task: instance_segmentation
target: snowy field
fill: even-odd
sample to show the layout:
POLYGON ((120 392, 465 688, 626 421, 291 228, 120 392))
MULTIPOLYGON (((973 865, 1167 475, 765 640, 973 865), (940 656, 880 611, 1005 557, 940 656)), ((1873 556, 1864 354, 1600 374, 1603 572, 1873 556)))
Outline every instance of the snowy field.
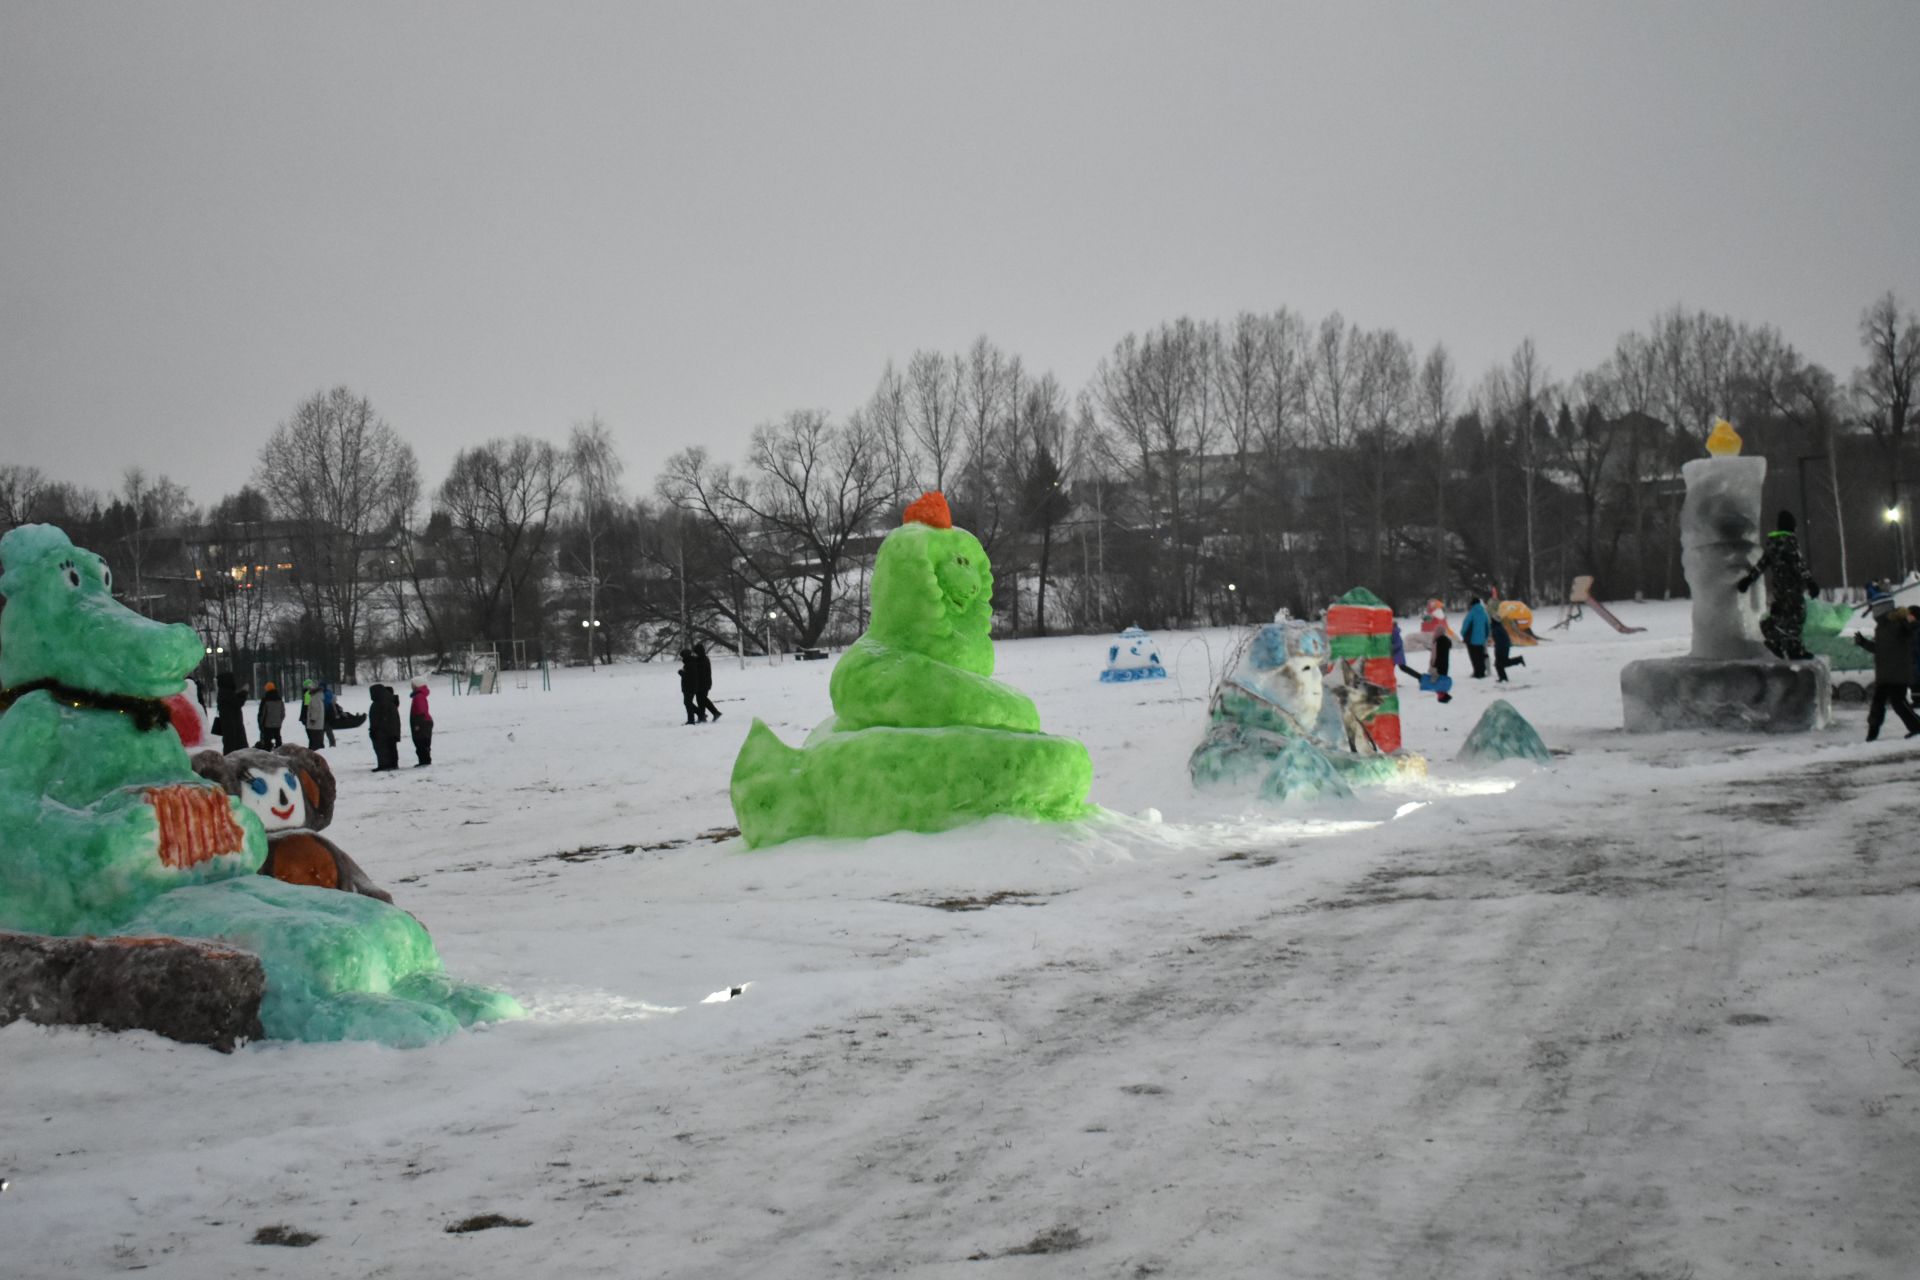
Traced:
POLYGON ((1830 734, 1778 740, 1622 733, 1617 671, 1628 660, 1685 651, 1686 605, 1618 606, 1649 633, 1622 637, 1591 616, 1532 651, 1505 692, 1559 754, 1554 768, 1469 771, 1451 758, 1496 688, 1462 678, 1449 708, 1403 687, 1407 743, 1434 761, 1426 781, 1306 812, 1196 796, 1184 774, 1231 631, 1157 636, 1174 678, 1149 685, 1098 685, 1104 639, 1001 643, 999 675, 1033 695, 1048 729, 1088 743, 1105 817, 1063 830, 999 822, 943 835, 745 851, 729 838, 728 767, 753 715, 794 743, 826 712, 830 663, 715 663, 719 724, 684 727, 671 665, 559 672, 554 687, 455 699, 437 685, 435 766, 375 777, 363 732, 329 752, 343 783, 334 837, 433 930, 451 971, 515 991, 534 1016, 417 1051, 265 1043, 226 1056, 149 1037, 10 1025, 0 1035, 0 1276, 685 1277, 1571 1277, 1587 1280, 1920 1277, 1920 870, 1913 805, 1918 750, 1898 739, 1865 745, 1858 707, 1830 734), (250 1243, 268 1226, 319 1237, 299 1249, 250 1243), (446 1228, 485 1213, 522 1222, 472 1234, 446 1228))

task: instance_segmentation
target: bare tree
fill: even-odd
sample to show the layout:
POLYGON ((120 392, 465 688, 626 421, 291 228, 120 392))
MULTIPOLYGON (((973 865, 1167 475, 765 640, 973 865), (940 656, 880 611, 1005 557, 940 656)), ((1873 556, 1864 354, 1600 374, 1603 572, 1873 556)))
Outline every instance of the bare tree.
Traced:
POLYGON ((1901 509, 1910 523, 1912 513, 1906 511, 1904 470, 1907 434, 1915 415, 1915 387, 1920 378, 1920 321, 1911 310, 1902 315, 1894 294, 1889 290, 1863 311, 1858 332, 1867 363, 1853 373, 1852 390, 1856 413, 1872 435, 1885 460, 1885 482, 1890 506, 1901 509))
POLYGON ((1539 473, 1537 439, 1540 434, 1535 420, 1541 416, 1541 406, 1548 398, 1548 373, 1539 361, 1533 339, 1529 336, 1518 345, 1509 360, 1505 378, 1499 385, 1503 395, 1502 409, 1520 440, 1524 480, 1523 489, 1525 553, 1525 577, 1529 601, 1538 601, 1536 516, 1538 507, 1537 480, 1539 473))
POLYGON ((134 466, 126 469, 116 503, 125 513, 125 525, 118 541, 125 548, 127 567, 131 569, 132 594, 123 597, 135 610, 148 611, 150 604, 145 588, 145 577, 154 543, 159 533, 189 517, 193 507, 185 488, 164 475, 150 477, 142 467, 134 466))
POLYGON ((1225 331, 1215 353, 1213 398, 1230 457, 1230 480, 1226 514, 1236 560, 1250 568, 1250 554, 1266 542, 1271 507, 1258 496, 1265 462, 1264 435, 1274 416, 1270 345, 1274 339, 1274 328, 1267 316, 1242 312, 1225 331))
POLYGON ((438 507, 451 518, 455 543, 460 549, 455 578, 472 610, 472 622, 481 636, 491 640, 521 639, 522 598, 546 563, 546 551, 556 511, 562 506, 572 475, 570 458, 550 443, 522 435, 459 451, 438 495, 438 507))
POLYGON ((50 487, 40 468, 19 464, 0 464, 0 532, 38 520, 50 487))
POLYGON ((949 476, 959 467, 963 435, 965 364, 959 356, 947 357, 932 351, 917 351, 909 362, 906 377, 905 414, 908 432, 922 462, 914 477, 916 484, 928 480, 932 489, 945 491, 949 476))
POLYGON ((614 510, 619 501, 619 478, 624 467, 611 436, 597 415, 572 428, 568 452, 575 483, 575 500, 582 537, 571 567, 575 575, 585 582, 588 592, 587 640, 589 668, 595 666, 599 646, 593 633, 597 630, 599 593, 604 583, 601 560, 601 544, 610 532, 614 510))
MULTIPOLYGON (((1017 495, 1016 532, 1038 539, 1036 625, 1039 634, 1046 634, 1046 601, 1054 530, 1069 515, 1072 505, 1066 489, 1066 476, 1074 461, 1067 455, 1073 441, 1066 395, 1050 373, 1038 379, 1022 378, 1011 429, 1006 433, 1002 467, 1017 495)), ((1019 582, 1023 562, 1017 555, 1007 566, 1012 584, 1010 606, 1013 629, 1019 630, 1021 605, 1019 582)))
POLYGON ((1140 337, 1128 334, 1097 367, 1090 391, 1108 436, 1107 455, 1122 465, 1147 502, 1146 523, 1165 530, 1165 544, 1172 557, 1173 607, 1180 618, 1194 617, 1202 549, 1213 506, 1205 481, 1208 451, 1219 443, 1222 427, 1215 396, 1220 329, 1184 317, 1140 337))
POLYGON ((1432 569, 1434 589, 1444 593, 1448 584, 1447 554, 1449 538, 1446 500, 1453 480, 1448 464, 1448 448, 1456 404, 1455 370, 1450 356, 1443 344, 1436 343, 1421 365, 1416 394, 1415 420, 1420 453, 1431 489, 1433 505, 1431 515, 1434 532, 1433 563, 1432 569))
MULTIPOLYGON (((1846 423, 1835 378, 1822 366, 1805 360, 1798 351, 1770 330, 1756 366, 1757 387, 1773 412, 1805 434, 1807 441, 1819 450, 1818 455, 1800 453, 1795 460, 1797 470, 1816 457, 1825 462, 1840 581, 1851 582, 1846 532, 1845 507, 1842 501, 1839 440, 1846 423)), ((1802 515, 1811 528, 1814 512, 1810 509, 1802 515)))
POLYGON ((264 494, 251 486, 246 486, 215 503, 207 512, 201 534, 189 543, 188 556, 194 570, 198 609, 197 630, 217 637, 230 654, 238 655, 264 647, 281 579, 277 558, 267 542, 271 508, 264 494))
POLYGON ((1369 550, 1369 579, 1376 589, 1388 590, 1387 566, 1393 552, 1389 500, 1412 413, 1415 378, 1413 347, 1391 330, 1382 330, 1359 336, 1360 369, 1356 390, 1358 424, 1354 437, 1366 503, 1366 521, 1369 550))
MULTIPOLYGON (((417 651, 416 636, 424 637, 437 659, 445 659, 452 651, 442 626, 442 609, 425 582, 430 572, 438 572, 440 565, 429 558, 429 532, 433 527, 431 516, 426 530, 418 524, 422 509, 421 483, 416 469, 396 482, 394 538, 390 557, 377 561, 375 576, 384 588, 400 633, 400 659, 406 664, 406 674, 412 675, 412 659, 417 651), (414 621, 417 609, 421 626, 414 621)), ((442 529, 449 527, 444 514, 438 523, 442 529)))
MULTIPOLYGON (((1273 535, 1276 530, 1291 536, 1300 505, 1297 466, 1307 422, 1308 348, 1311 338, 1303 318, 1283 307, 1267 318, 1266 369, 1268 420, 1262 432, 1261 508, 1270 513, 1262 527, 1261 548, 1262 577, 1268 600, 1278 602, 1279 582, 1273 567, 1274 557, 1285 549, 1273 535)), ((1282 558, 1293 569, 1295 605, 1304 606, 1308 596, 1306 572, 1308 557, 1288 554, 1282 558)))
POLYGON ((659 482, 661 498, 679 510, 695 514, 727 544, 741 575, 788 624, 801 646, 815 645, 830 623, 839 577, 848 560, 850 544, 895 501, 885 443, 871 424, 853 422, 836 428, 822 411, 794 411, 779 423, 755 429, 747 468, 740 470, 712 463, 703 449, 687 449, 673 456, 659 482))
POLYGON ((1648 553, 1655 489, 1665 470, 1665 430, 1652 415, 1661 398, 1661 355, 1658 341, 1630 332, 1619 340, 1611 357, 1603 366, 1612 384, 1603 398, 1628 422, 1622 471, 1631 512, 1635 565, 1635 591, 1643 594, 1653 582, 1648 553))
POLYGON ((995 558, 1001 531, 1010 521, 1015 509, 999 469, 1015 407, 1017 364, 983 335, 974 341, 962 363, 958 412, 963 459, 957 485, 956 517, 978 537, 990 560, 995 558))
POLYGON ((1349 456, 1360 422, 1360 385, 1364 352, 1360 332, 1349 328, 1340 312, 1335 312, 1323 320, 1306 353, 1307 417, 1317 444, 1327 457, 1334 485, 1334 523, 1337 542, 1336 557, 1340 582, 1352 581, 1351 540, 1345 459, 1349 456))
POLYGON ((373 538, 399 524, 407 497, 418 489, 417 466, 413 452, 374 410, 369 400, 341 386, 303 400, 264 445, 253 483, 272 496, 276 508, 291 522, 297 588, 309 612, 332 639, 346 681, 356 681, 362 608, 373 585, 361 561, 373 538))
POLYGON ((892 486, 903 490, 911 484, 918 469, 918 460, 908 434, 906 381, 889 359, 874 391, 866 404, 851 415, 851 423, 854 429, 871 436, 881 447, 892 486))
POLYGON ((1598 370, 1581 374, 1572 384, 1573 402, 1561 401, 1552 438, 1555 459, 1573 479, 1583 508, 1582 545, 1586 572, 1597 574, 1600 569, 1598 546, 1599 513, 1605 490, 1610 460, 1617 441, 1616 414, 1613 400, 1619 382, 1607 364, 1598 370))

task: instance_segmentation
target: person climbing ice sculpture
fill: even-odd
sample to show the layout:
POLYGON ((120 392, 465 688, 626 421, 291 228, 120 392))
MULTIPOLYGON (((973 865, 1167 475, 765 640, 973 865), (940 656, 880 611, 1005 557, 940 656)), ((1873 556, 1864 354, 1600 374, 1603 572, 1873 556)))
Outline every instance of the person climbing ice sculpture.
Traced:
POLYGON ((1768 593, 1768 611, 1760 626, 1765 645, 1776 657, 1798 661, 1812 657, 1801 638, 1806 619, 1806 597, 1818 594, 1819 589, 1806 566, 1797 539, 1795 516, 1788 510, 1778 512, 1776 528, 1769 536, 1767 546, 1760 558, 1735 585, 1744 593, 1764 574, 1768 593))

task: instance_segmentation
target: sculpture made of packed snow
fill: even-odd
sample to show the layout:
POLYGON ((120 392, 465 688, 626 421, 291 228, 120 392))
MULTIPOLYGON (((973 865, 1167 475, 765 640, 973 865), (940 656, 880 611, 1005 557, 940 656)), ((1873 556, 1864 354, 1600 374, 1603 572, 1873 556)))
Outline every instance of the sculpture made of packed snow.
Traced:
POLYGON ((1357 652, 1343 659, 1334 656, 1323 624, 1282 619, 1258 628, 1234 654, 1210 701, 1208 733, 1189 758, 1189 776, 1201 788, 1254 788, 1267 799, 1340 798, 1351 795, 1351 787, 1424 771, 1424 759, 1409 752, 1381 749, 1381 715, 1397 713, 1397 696, 1366 678, 1368 664, 1379 660, 1362 652, 1372 639, 1364 633, 1344 641, 1357 652))
POLYGON ((1167 671, 1150 636, 1138 626, 1131 626, 1121 633, 1110 646, 1107 664, 1100 674, 1100 681, 1110 683, 1123 683, 1149 679, 1166 678, 1167 671))
POLYGON ((389 903, 394 900, 344 850, 320 832, 330 824, 334 813, 337 789, 332 769, 322 754, 294 744, 284 744, 270 752, 252 748, 224 754, 211 750, 198 753, 190 760, 195 772, 233 795, 260 820, 267 837, 268 851, 259 873, 287 882, 358 893, 389 903))
POLYGON ((1541 639, 1533 630, 1534 616, 1530 606, 1524 602, 1513 600, 1503 600, 1498 603, 1493 612, 1493 621, 1505 629, 1512 644, 1519 646, 1537 646, 1541 639))
POLYGON ((1457 756, 1460 761, 1472 763, 1493 763, 1513 759, 1522 759, 1541 764, 1552 763, 1551 753, 1531 724, 1506 700, 1498 699, 1489 706, 1468 736, 1457 756))
POLYGON ((112 600, 106 564, 51 526, 30 524, 0 537, 0 769, 0 927, 46 934, 172 935, 221 939, 260 955, 267 977, 260 1019, 268 1037, 306 1040, 369 1039, 397 1045, 425 1044, 464 1024, 519 1014, 510 997, 445 978, 427 932, 408 914, 370 898, 290 885, 255 875, 268 850, 261 822, 242 803, 193 773, 165 705, 204 650, 190 627, 152 623, 112 600))
POLYGON ((1391 610, 1364 588, 1355 588, 1329 609, 1325 624, 1329 647, 1340 682, 1340 699, 1348 749, 1359 754, 1392 753, 1401 747, 1401 731, 1392 644, 1394 620, 1391 610))
POLYGON ((1691 597, 1692 643, 1688 657, 1634 661, 1623 668, 1620 676, 1625 726, 1631 732, 1702 728, 1756 732, 1801 732, 1831 724, 1831 684, 1826 666, 1816 659, 1790 661, 1774 658, 1765 646, 1760 623, 1766 612, 1765 588, 1740 589, 1758 555, 1766 459, 1740 457, 1741 440, 1725 420, 1717 423, 1706 444, 1710 457, 1688 461, 1681 469, 1687 492, 1681 510, 1682 562, 1691 597))
POLYGON ((1817 598, 1807 599, 1805 606, 1806 615, 1801 634, 1802 642, 1811 653, 1826 660, 1832 671, 1865 671, 1873 668, 1873 654, 1842 633, 1856 615, 1856 608, 1845 604, 1830 604, 1817 598))
POLYGON ((952 526, 944 498, 931 493, 908 507, 906 522, 883 540, 873 571, 871 624, 837 663, 828 687, 835 713, 815 728, 801 748, 788 747, 756 718, 734 764, 730 792, 743 840, 753 848, 807 836, 869 837, 899 830, 938 832, 999 813, 1041 820, 1065 820, 1085 815, 1092 774, 1090 757, 1079 741, 1042 734, 1037 709, 1025 695, 992 679, 991 569, 984 551, 972 534, 952 526))

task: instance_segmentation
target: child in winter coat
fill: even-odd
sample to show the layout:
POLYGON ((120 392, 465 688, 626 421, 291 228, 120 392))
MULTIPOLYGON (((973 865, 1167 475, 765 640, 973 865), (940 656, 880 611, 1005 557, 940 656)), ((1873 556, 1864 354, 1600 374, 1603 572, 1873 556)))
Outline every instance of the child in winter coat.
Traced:
POLYGON ((326 745, 326 711, 325 702, 312 679, 303 682, 302 706, 300 719, 307 738, 307 745, 310 750, 318 751, 326 745))
POLYGON ((1916 630, 1920 630, 1920 607, 1895 608, 1892 597, 1882 594, 1871 599, 1869 609, 1876 622, 1873 639, 1857 634, 1854 642, 1874 654, 1875 680, 1867 725, 1866 741, 1876 740, 1890 705, 1906 728, 1908 738, 1920 734, 1920 722, 1908 700, 1908 686, 1914 682, 1915 670, 1913 651, 1916 630))
POLYGON ((426 679, 417 677, 412 680, 411 689, 409 725, 412 741, 417 757, 416 768, 431 764, 431 747, 433 731, 433 721, 428 704, 429 690, 426 679))
POLYGON ((399 701, 393 689, 383 684, 377 684, 370 687, 369 733, 376 755, 376 772, 390 771, 398 769, 397 750, 400 734, 399 701))
POLYGON ((268 680, 264 685, 256 716, 260 737, 256 745, 260 750, 270 751, 281 745, 281 732, 285 714, 285 705, 274 682, 268 680))
POLYGON ((319 687, 320 697, 323 703, 323 721, 326 744, 331 746, 336 744, 335 729, 339 721, 336 696, 329 682, 322 680, 319 687))
POLYGON ((1487 655, 1486 650, 1492 626, 1489 614, 1479 597, 1475 596, 1463 621, 1461 635, 1469 657, 1473 679, 1485 678, 1487 672, 1487 655))
POLYGON ((233 672, 219 672, 216 677, 217 686, 215 731, 221 736, 223 752, 243 751, 248 746, 242 709, 247 699, 246 691, 237 687, 233 672))
POLYGON ((1506 672, 1510 667, 1526 665, 1524 658, 1511 657, 1512 636, 1504 620, 1496 617, 1490 620, 1490 631, 1494 654, 1493 666, 1499 683, 1509 682, 1506 672))
POLYGON ((1429 668, 1429 676, 1436 692, 1436 700, 1443 704, 1451 701, 1449 668, 1452 639, 1447 629, 1443 627, 1433 634, 1433 645, 1429 668))

